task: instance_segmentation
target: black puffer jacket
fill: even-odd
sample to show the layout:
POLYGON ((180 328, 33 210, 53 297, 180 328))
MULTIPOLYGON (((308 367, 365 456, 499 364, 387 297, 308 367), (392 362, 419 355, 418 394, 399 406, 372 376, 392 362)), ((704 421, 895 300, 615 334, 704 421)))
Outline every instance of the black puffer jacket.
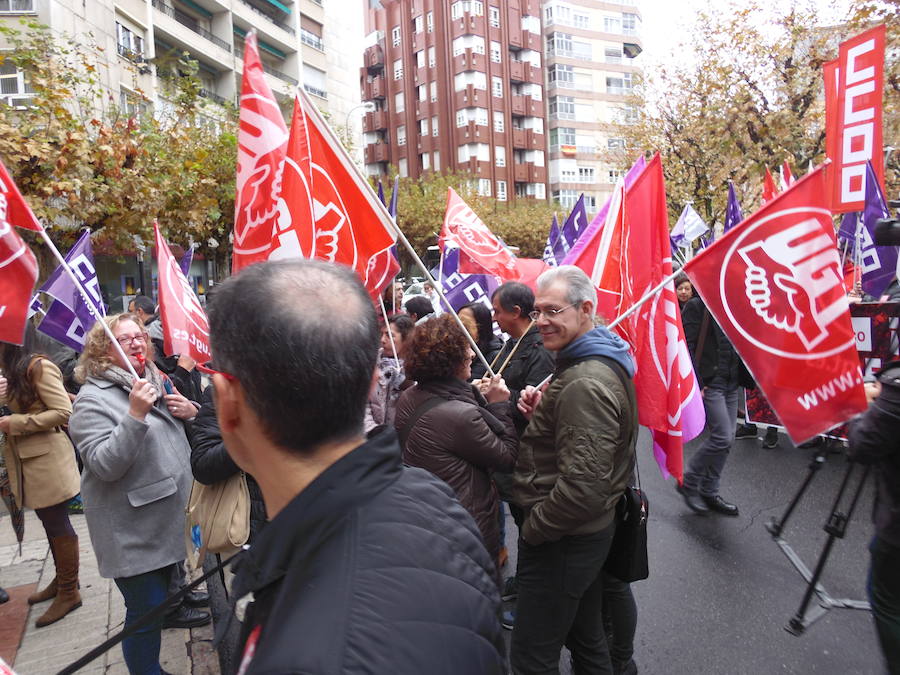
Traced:
POLYGON ((517 343, 521 342, 502 374, 505 382, 511 393, 513 408, 513 418, 517 433, 521 436, 528 424, 528 420, 518 410, 516 405, 521 391, 527 386, 534 386, 545 380, 555 369, 555 356, 544 347, 538 328, 534 326, 518 340, 512 339, 508 340, 496 359, 496 369, 500 368, 517 343))
MULTIPOLYGON (((497 355, 503 347, 503 342, 497 335, 492 335, 486 345, 478 345, 489 364, 492 363, 497 355)), ((471 375, 473 379, 480 379, 486 374, 487 370, 481 360, 477 358, 472 362, 471 371, 471 375)), ((494 367, 499 369, 499 363, 494 367)))
POLYGON ((456 378, 425 381, 405 391, 398 401, 395 426, 400 435, 419 407, 434 396, 446 401, 424 413, 409 431, 406 445, 403 449, 403 459, 406 464, 427 470, 448 484, 462 504, 476 520, 487 548, 493 559, 499 554, 500 544, 498 513, 499 498, 491 479, 492 470, 511 472, 515 464, 518 451, 518 439, 512 420, 510 401, 489 404, 473 386, 456 378))
POLYGON ((900 435, 896 432, 900 426, 900 361, 895 361, 883 368, 878 378, 882 384, 882 393, 869 407, 867 411, 851 422, 848 437, 850 458, 865 464, 876 464, 878 469, 875 473, 877 489, 873 512, 877 537, 900 549, 900 435))
POLYGON ((452 489, 425 471, 401 466, 399 445, 393 430, 382 428, 366 442, 330 466, 274 517, 243 560, 231 593, 237 603, 253 594, 244 619, 244 638, 258 636, 246 674, 315 673, 319 675, 346 673, 456 675, 504 674, 504 645, 498 617, 499 596, 493 576, 493 567, 472 518, 452 495, 452 489))
MULTIPOLYGON (((209 485, 226 480, 241 470, 228 455, 219 430, 213 394, 213 386, 208 386, 202 394, 202 406, 193 422, 187 425, 191 451, 190 463, 194 477, 198 482, 209 485)), ((251 475, 247 474, 247 481, 250 498, 250 541, 252 542, 266 523, 266 508, 260 488, 251 475)))
POLYGON ((700 296, 695 296, 685 304, 682 314, 682 320, 686 339, 701 389, 718 379, 723 384, 747 386, 753 384, 747 380, 748 375, 738 354, 715 320, 709 313, 700 296), (703 350, 698 360, 697 351, 700 342, 703 316, 709 316, 703 350))

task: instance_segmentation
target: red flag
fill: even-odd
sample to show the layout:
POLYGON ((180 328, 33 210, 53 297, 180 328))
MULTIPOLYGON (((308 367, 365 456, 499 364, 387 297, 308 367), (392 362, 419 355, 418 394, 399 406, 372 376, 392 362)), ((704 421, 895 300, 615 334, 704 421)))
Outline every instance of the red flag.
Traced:
POLYGON ((791 170, 787 161, 785 160, 782 165, 781 170, 781 174, 782 190, 784 190, 791 186, 794 182, 794 178, 792 174, 791 170))
POLYGON ((832 161, 828 176, 832 212, 841 213, 864 210, 866 162, 871 161, 880 187, 884 193, 883 136, 882 130, 885 44, 886 26, 882 24, 841 43, 837 65, 826 69, 826 149, 833 153, 828 156, 832 161), (835 76, 836 91, 831 89, 830 77, 835 76))
POLYGON ((159 297, 161 320, 164 332, 164 344, 167 354, 186 354, 202 365, 212 359, 209 341, 209 323, 196 295, 160 232, 158 224, 154 222, 159 284, 159 297))
POLYGON ((38 273, 38 267, 34 255, 15 230, 15 226, 40 232, 42 228, 1 162, 0 164, 0 341, 22 345, 29 307, 38 273))
POLYGON ((447 204, 443 226, 440 234, 439 243, 443 247, 448 240, 460 247, 460 261, 459 272, 464 273, 491 274, 500 277, 505 281, 515 280, 520 276, 514 255, 499 240, 452 188, 448 188, 447 204))
POLYGON ((401 267, 391 248, 384 250, 370 258, 368 263, 365 280, 364 279, 366 288, 373 300, 377 300, 386 287, 387 288, 400 271, 401 267))
POLYGON ((525 284, 534 291, 536 290, 536 284, 538 276, 551 267, 542 259, 518 258, 516 260, 520 276, 516 281, 525 284))
POLYGON ((251 31, 245 36, 245 43, 239 126, 232 272, 237 273, 247 265, 267 259, 277 216, 277 197, 280 191, 282 163, 285 155, 288 133, 281 111, 264 77, 264 72, 259 57, 255 32, 251 31))
POLYGON ((686 264, 685 269, 713 316, 736 348, 795 443, 803 442, 866 409, 859 360, 843 285, 840 259, 837 249, 822 166, 806 176, 686 264))
POLYGON ((772 176, 767 166, 765 172, 762 199, 763 205, 775 198, 778 193, 772 176))

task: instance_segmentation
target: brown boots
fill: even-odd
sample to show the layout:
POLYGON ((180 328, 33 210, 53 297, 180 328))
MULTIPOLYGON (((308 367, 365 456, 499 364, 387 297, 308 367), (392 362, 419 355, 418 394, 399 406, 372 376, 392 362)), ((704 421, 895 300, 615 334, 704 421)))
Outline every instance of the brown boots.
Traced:
POLYGON ((38 628, 54 623, 82 605, 81 598, 78 589, 79 551, 77 535, 50 538, 50 545, 56 568, 56 578, 43 590, 31 595, 28 599, 28 604, 35 604, 53 598, 53 602, 43 615, 37 619, 36 624, 38 628))

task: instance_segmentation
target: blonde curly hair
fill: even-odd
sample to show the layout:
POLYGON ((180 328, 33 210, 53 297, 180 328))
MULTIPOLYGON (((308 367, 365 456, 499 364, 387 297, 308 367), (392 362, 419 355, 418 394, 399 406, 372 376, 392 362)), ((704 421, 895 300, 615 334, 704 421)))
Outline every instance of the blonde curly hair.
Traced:
MULTIPOLYGON (((116 363, 109 353, 111 341, 98 320, 87 334, 85 340, 85 345, 74 372, 75 378, 79 383, 84 383, 88 377, 99 375, 116 363)), ((122 321, 131 321, 139 327, 145 339, 145 356, 148 361, 152 361, 154 357, 154 349, 148 333, 139 317, 135 314, 126 312, 116 315, 107 316, 101 319, 113 331, 122 321)))

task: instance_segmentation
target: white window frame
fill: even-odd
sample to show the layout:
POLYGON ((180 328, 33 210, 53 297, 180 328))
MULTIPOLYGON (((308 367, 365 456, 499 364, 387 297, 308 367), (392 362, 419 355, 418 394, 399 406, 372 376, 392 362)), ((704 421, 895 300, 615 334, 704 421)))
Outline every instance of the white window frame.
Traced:
POLYGON ((396 59, 393 64, 393 80, 401 80, 403 77, 403 67, 402 58, 400 59, 396 59))
POLYGON ((505 130, 504 116, 502 111, 495 111, 493 114, 494 127, 494 131, 499 132, 504 132, 505 130))
POLYGON ((405 93, 401 91, 395 94, 394 101, 394 112, 400 113, 405 111, 405 93))
POLYGON ((432 33, 434 30, 434 16, 433 11, 428 11, 426 15, 426 28, 427 32, 432 33))
POLYGON ((496 199, 499 201, 507 201, 508 197, 507 190, 507 182, 504 180, 497 180, 497 194, 496 199))
POLYGON ((500 42, 495 41, 491 41, 490 46, 490 56, 491 62, 498 63, 502 63, 502 46, 500 42))
POLYGON ((495 159, 495 166, 501 168, 506 167, 506 149, 503 145, 498 145, 494 147, 495 159))
POLYGON ((399 26, 393 27, 391 32, 392 38, 392 45, 395 47, 399 47, 401 44, 401 31, 399 26))
POLYGON ((436 115, 431 117, 431 122, 432 136, 437 137, 439 134, 439 117, 436 115))
POLYGON ((402 146, 406 145, 406 129, 405 125, 401 125, 396 128, 397 145, 402 146))
POLYGON ((503 98, 503 78, 496 76, 492 76, 491 80, 492 86, 492 96, 499 98, 503 98))
POLYGON ((489 6, 489 23, 490 27, 497 28, 501 27, 500 16, 500 8, 493 6, 489 6))

